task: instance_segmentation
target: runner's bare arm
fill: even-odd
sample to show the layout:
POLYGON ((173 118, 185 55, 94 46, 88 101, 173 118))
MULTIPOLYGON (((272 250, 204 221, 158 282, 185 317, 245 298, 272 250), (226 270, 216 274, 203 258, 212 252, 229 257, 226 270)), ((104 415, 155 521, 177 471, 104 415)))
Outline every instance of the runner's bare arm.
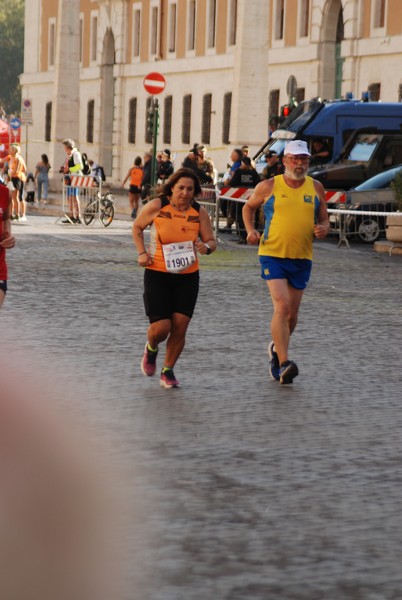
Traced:
POLYGON ((243 219, 247 233, 247 243, 252 244, 258 244, 260 239, 260 233, 255 228, 254 223, 256 210, 262 205, 265 200, 272 192, 274 184, 273 178, 265 180, 258 184, 244 206, 242 211, 243 219))
POLYGON ((317 194, 319 198, 320 202, 318 217, 318 223, 314 227, 314 234, 317 239, 321 239, 325 238, 329 231, 330 227, 330 223, 328 215, 326 202, 325 197, 325 191, 321 183, 314 180, 314 186, 317 194))
POLYGON ((153 221, 160 210, 161 206, 161 198, 156 198, 156 199, 149 201, 142 209, 140 213, 134 221, 132 231, 132 237, 138 253, 138 262, 140 266, 146 266, 152 262, 146 251, 143 232, 153 221))
POLYGON ((202 255, 208 253, 208 247, 212 253, 216 249, 217 245, 213 233, 210 218, 205 208, 200 206, 200 236, 199 234, 200 239, 196 242, 195 246, 197 251, 202 255))
POLYGON ((3 237, 0 241, 0 247, 7 249, 13 248, 16 242, 14 237, 11 233, 11 222, 10 218, 11 206, 11 195, 9 191, 9 201, 8 206, 3 216, 3 237))

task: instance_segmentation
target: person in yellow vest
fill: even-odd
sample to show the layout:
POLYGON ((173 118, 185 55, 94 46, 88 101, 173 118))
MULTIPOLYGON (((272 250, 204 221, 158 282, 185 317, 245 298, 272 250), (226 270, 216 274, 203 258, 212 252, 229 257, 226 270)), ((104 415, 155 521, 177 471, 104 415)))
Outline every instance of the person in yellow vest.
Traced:
POLYGON ((197 299, 199 284, 199 266, 198 255, 210 255, 216 248, 216 242, 212 230, 211 222, 207 210, 193 199, 201 194, 200 182, 193 170, 182 168, 172 174, 163 187, 160 196, 148 202, 134 222, 133 227, 133 238, 138 254, 138 265, 145 268, 144 279, 144 305, 150 324, 141 365, 141 370, 145 376, 154 376, 159 344, 167 339, 164 365, 160 377, 160 385, 165 388, 178 388, 179 383, 174 374, 173 369, 184 348, 186 331, 191 320, 197 299), (144 231, 150 225, 150 244, 145 246, 144 231))
POLYGON ((298 374, 298 368, 295 362, 289 359, 288 354, 290 337, 296 327, 299 307, 311 273, 313 250, 313 238, 322 239, 327 235, 330 227, 325 198, 325 193, 322 184, 307 176, 310 156, 306 142, 294 139, 285 146, 283 162, 285 173, 263 181, 257 185, 253 193, 243 208, 243 218, 247 232, 247 243, 252 244, 259 244, 259 255, 261 267, 261 277, 266 280, 273 305, 273 315, 271 323, 272 340, 268 347, 271 377, 283 384, 290 384, 298 374), (261 206, 265 219, 264 229, 262 234, 254 228, 254 215, 261 206))
POLYGON ((142 160, 140 156, 137 156, 134 161, 133 167, 129 169, 127 174, 122 183, 123 188, 126 182, 130 177, 129 198, 130 205, 131 211, 131 216, 134 220, 137 215, 143 175, 142 160))
POLYGON ((65 138, 62 143, 67 157, 62 167, 60 168, 60 172, 64 173, 64 182, 66 186, 66 193, 68 201, 68 206, 69 214, 61 222, 65 224, 81 224, 80 210, 79 187, 71 187, 71 180, 70 175, 83 175, 83 161, 82 156, 78 149, 76 148, 74 140, 70 138, 65 138))

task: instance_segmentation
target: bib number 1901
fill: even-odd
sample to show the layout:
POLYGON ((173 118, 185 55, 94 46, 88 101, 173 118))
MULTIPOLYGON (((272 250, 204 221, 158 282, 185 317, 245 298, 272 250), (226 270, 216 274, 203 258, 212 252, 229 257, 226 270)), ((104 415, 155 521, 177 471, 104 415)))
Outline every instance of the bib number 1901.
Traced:
POLYGON ((196 260, 193 244, 190 240, 189 242, 166 244, 162 245, 166 268, 169 272, 178 273, 190 267, 196 260))

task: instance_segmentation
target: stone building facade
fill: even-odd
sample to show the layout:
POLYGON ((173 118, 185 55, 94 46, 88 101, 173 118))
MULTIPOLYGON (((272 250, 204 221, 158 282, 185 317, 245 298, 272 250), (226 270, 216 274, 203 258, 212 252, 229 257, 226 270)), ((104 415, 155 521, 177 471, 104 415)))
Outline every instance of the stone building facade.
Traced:
POLYGON ((55 171, 64 158, 60 140, 73 136, 82 151, 101 163, 112 180, 119 181, 127 171, 136 155, 141 155, 152 146, 146 127, 150 98, 143 86, 144 76, 153 71, 163 73, 167 87, 158 97, 160 108, 159 148, 169 147, 176 156, 175 165, 179 165, 194 142, 205 144, 219 171, 224 170, 232 148, 247 142, 254 152, 267 138, 269 115, 279 113, 281 105, 288 102, 287 84, 290 74, 296 78, 296 99, 344 97, 349 92, 359 99, 363 91, 370 90, 372 99, 400 102, 402 95, 402 12, 398 0, 26 0, 25 51, 24 72, 21 77, 23 96, 32 100, 33 122, 27 129, 26 151, 29 165, 33 165, 43 151, 48 154, 55 171))

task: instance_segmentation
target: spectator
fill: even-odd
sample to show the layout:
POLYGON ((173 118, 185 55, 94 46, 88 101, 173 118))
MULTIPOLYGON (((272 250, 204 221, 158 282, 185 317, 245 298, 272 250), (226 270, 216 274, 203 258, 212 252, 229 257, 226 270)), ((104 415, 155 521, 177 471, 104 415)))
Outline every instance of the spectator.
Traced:
POLYGON ((38 203, 41 204, 46 205, 48 197, 49 179, 48 173, 51 168, 48 158, 46 154, 41 154, 41 160, 37 164, 35 168, 35 179, 37 186, 37 195, 38 203))
POLYGON ((26 202, 32 205, 34 205, 35 201, 35 179, 33 173, 28 173, 27 179, 25 183, 24 189, 26 202))
POLYGON ((207 148, 202 145, 198 145, 196 149, 197 151, 196 158, 197 156, 198 174, 201 185, 210 184, 214 183, 214 165, 212 160, 207 157, 207 148))
POLYGON ((198 144, 194 144, 185 158, 182 164, 183 169, 184 168, 188 168, 195 172, 198 177, 199 177, 200 173, 198 166, 198 152, 197 148, 198 144))
MULTIPOLYGON (((251 163, 251 160, 249 156, 243 156, 240 168, 236 170, 231 180, 231 187, 248 188, 254 188, 261 181, 257 172, 251 163)), ((247 237, 242 216, 242 210, 243 204, 232 200, 230 203, 237 229, 238 235, 238 243, 245 244, 247 237)))
POLYGON ((146 152, 143 158, 143 175, 141 183, 141 198, 143 202, 147 200, 151 192, 152 184, 151 180, 152 178, 152 153, 146 152))
POLYGON ((65 184, 67 188, 68 207, 69 215, 66 214, 66 218, 62 220, 62 223, 69 224, 81 224, 80 213, 79 191, 77 187, 73 187, 70 185, 71 181, 70 175, 82 175, 83 164, 81 154, 76 147, 74 140, 67 138, 62 143, 67 156, 66 161, 60 169, 60 172, 64 173, 65 179, 65 184))
POLYGON ((103 167, 89 158, 88 163, 91 169, 90 174, 93 178, 94 177, 98 178, 96 182, 99 184, 99 180, 104 181, 106 180, 105 175, 103 167))
POLYGON ((166 180, 173 174, 174 170, 174 166, 171 160, 171 151, 167 148, 163 150, 161 160, 157 166, 157 176, 161 183, 165 183, 166 180))
POLYGON ((278 154, 274 151, 268 151, 265 155, 265 157, 267 164, 262 173, 262 179, 269 179, 269 178, 279 174, 282 174, 284 171, 282 163, 279 159, 278 154))
POLYGON ((279 123, 279 117, 276 115, 271 115, 270 120, 269 118, 269 123, 268 138, 270 139, 272 136, 273 132, 277 130, 279 123))
MULTIPOLYGON (((240 168, 243 155, 243 151, 239 148, 234 148, 231 153, 230 158, 232 161, 232 165, 228 164, 228 171, 224 176, 222 182, 227 186, 231 186, 231 181, 234 174, 236 170, 240 168)), ((229 200, 221 200, 220 206, 222 214, 227 220, 226 226, 223 230, 223 232, 230 233, 232 228, 232 226, 235 221, 234 217, 236 206, 235 208, 235 203, 229 200)))
POLYGON ((131 211, 131 216, 134 220, 137 215, 139 202, 141 191, 143 178, 144 174, 142 164, 142 160, 140 156, 137 156, 134 161, 133 166, 128 172, 122 183, 123 188, 126 182, 130 177, 129 198, 130 205, 131 211))
POLYGON ((329 161, 330 157, 330 153, 329 148, 325 141, 321 138, 317 138, 312 141, 312 147, 310 164, 323 164, 329 161))
POLYGON ((25 203, 23 199, 23 193, 24 183, 26 179, 26 167, 25 162, 20 154, 20 148, 18 144, 10 144, 10 154, 0 160, 0 164, 8 163, 8 175, 13 185, 12 198, 12 205, 10 219, 18 221, 26 221, 25 210, 25 203))
MULTIPOLYGON (((250 152, 250 147, 247 145, 243 145, 241 148, 244 157, 245 156, 249 156, 250 152)), ((256 167, 255 162, 250 156, 251 161, 251 165, 254 169, 256 167)))

